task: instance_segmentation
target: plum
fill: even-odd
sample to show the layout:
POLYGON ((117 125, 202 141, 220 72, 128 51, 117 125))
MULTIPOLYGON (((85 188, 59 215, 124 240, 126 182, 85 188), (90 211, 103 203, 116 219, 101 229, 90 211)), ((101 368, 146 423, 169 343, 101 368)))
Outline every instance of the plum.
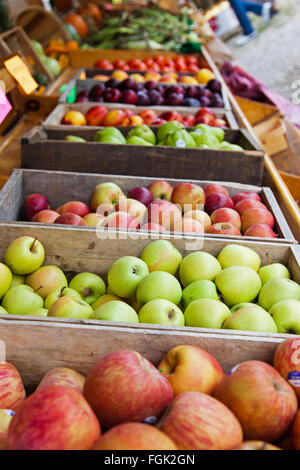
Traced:
POLYGON ((115 78, 111 78, 106 82, 105 83, 106 88, 118 88, 120 86, 121 82, 121 81, 115 78))
POLYGON ((115 88, 107 88, 104 93, 104 100, 108 102, 119 102, 121 97, 121 93, 119 89, 115 88))
POLYGON ((150 91, 150 90, 157 89, 158 86, 158 82, 157 82, 153 80, 151 80, 147 81, 144 85, 144 88, 150 91))
MULTIPOLYGON (((95 84, 91 89, 89 93, 89 97, 93 99, 97 98, 102 96, 105 90, 105 88, 104 84, 95 84)), ((84 94, 83 96, 85 96, 84 94)))
POLYGON ((160 103, 160 98, 164 99, 163 98, 159 92, 158 90, 152 90, 149 92, 149 96, 151 103, 151 105, 158 105, 159 101, 160 103))
POLYGON ((197 86, 192 85, 187 87, 186 88, 185 97, 188 98, 197 98, 197 100, 200 96, 199 95, 199 91, 197 86))
POLYGON ((184 98, 184 97, 183 93, 169 93, 166 98, 166 104, 172 106, 178 106, 182 105, 184 98))
POLYGON ((134 80, 130 78, 128 78, 124 80, 120 83, 120 89, 124 90, 125 89, 130 89, 136 91, 137 91, 138 87, 138 83, 134 80))
POLYGON ((185 98, 183 102, 183 106, 192 107, 199 107, 200 105, 200 101, 198 99, 194 98, 185 98))
POLYGON ((137 93, 134 90, 130 89, 126 89, 122 91, 121 99, 122 103, 131 104, 136 104, 138 99, 137 93))
POLYGON ((135 103, 139 106, 148 106, 151 104, 151 100, 148 94, 145 93, 145 91, 138 91, 137 94, 137 103, 135 103))
POLYGON ((207 86, 207 88, 213 92, 215 92, 220 93, 222 90, 222 86, 220 81, 216 79, 213 79, 209 81, 206 86, 207 86))

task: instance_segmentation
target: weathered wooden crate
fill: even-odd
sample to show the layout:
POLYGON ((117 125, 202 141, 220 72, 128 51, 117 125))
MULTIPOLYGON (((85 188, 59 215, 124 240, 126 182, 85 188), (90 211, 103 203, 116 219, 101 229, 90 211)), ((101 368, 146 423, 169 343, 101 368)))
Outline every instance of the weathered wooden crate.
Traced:
MULTIPOLYGON (((166 352, 178 344, 190 344, 202 347, 214 355, 226 371, 237 363, 246 360, 255 359, 271 362, 276 346, 290 335, 183 327, 170 327, 158 325, 103 322, 98 320, 82 320, 15 316, 1 315, 0 320, 0 340, 5 342, 7 359, 16 365, 20 371, 27 387, 34 387, 46 371, 55 366, 72 367, 86 374, 97 359, 116 349, 129 349, 138 351, 157 365, 166 352)), ((3 257, 8 244, 17 237, 24 235, 34 236, 43 243, 46 253, 45 264, 56 264, 66 272, 77 272, 88 271, 98 273, 105 278, 110 265, 118 258, 125 255, 140 256, 143 249, 151 240, 145 235, 140 234, 136 239, 121 237, 127 233, 120 233, 117 239, 98 240, 94 230, 86 230, 79 228, 30 225, 9 224, 0 222, 0 256, 3 257)), ((280 262, 286 264, 295 280, 300 282, 300 247, 296 245, 263 243, 250 241, 239 241, 240 244, 253 248, 261 257, 263 265, 267 263, 280 262)), ((228 240, 205 239, 203 247, 196 247, 192 238, 168 237, 184 256, 194 249, 202 249, 216 256, 223 247, 227 245, 228 240)))
MULTIPOLYGON (((97 184, 104 182, 111 181, 120 186, 124 193, 133 188, 139 186, 147 186, 156 179, 154 178, 125 176, 115 175, 44 171, 19 169, 21 170, 15 170, 6 184, 0 192, 0 221, 4 221, 11 225, 17 222, 21 226, 25 224, 35 227, 37 223, 24 222, 20 222, 25 220, 24 209, 24 201, 27 196, 32 193, 41 193, 47 196, 53 208, 60 206, 66 202, 73 200, 78 200, 84 202, 89 205, 93 191, 97 184)), ((266 187, 261 188, 256 186, 234 183, 222 182, 231 196, 243 191, 252 191, 260 194, 263 202, 273 214, 276 222, 276 228, 279 238, 275 239, 268 239, 269 242, 296 243, 292 233, 283 215, 271 190, 266 187)), ((211 182, 206 180, 189 180, 189 181, 203 186, 211 182)), ((177 180, 168 178, 167 181, 174 186, 178 183, 186 180, 177 180)), ((217 235, 205 234, 205 237, 209 239, 216 238, 224 238, 224 236, 217 235)), ((229 236, 228 239, 243 240, 248 239, 245 237, 229 236)), ((248 237, 249 240, 268 241, 265 239, 248 237)), ((88 226, 85 230, 92 230, 88 226)), ((54 228, 58 227, 55 223, 54 228)))
MULTIPOLYGON (((250 136, 248 132, 243 130, 226 130, 226 139, 243 147, 245 151, 190 148, 182 148, 163 146, 139 146, 123 144, 117 145, 91 142, 79 143, 64 140, 64 135, 68 134, 85 135, 90 137, 96 133, 96 128, 76 130, 64 125, 64 131, 38 128, 22 139, 22 167, 49 170, 84 171, 99 173, 155 177, 185 178, 230 181, 261 186, 264 162, 264 152, 250 136)), ((119 127, 121 131, 126 132, 126 128, 119 127)))

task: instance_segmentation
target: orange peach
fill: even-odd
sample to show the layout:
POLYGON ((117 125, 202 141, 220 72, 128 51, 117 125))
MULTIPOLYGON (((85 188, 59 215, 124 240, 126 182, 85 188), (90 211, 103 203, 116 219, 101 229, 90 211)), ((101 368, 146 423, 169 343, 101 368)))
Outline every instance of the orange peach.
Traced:
POLYGON ((75 110, 70 110, 64 115, 61 121, 61 124, 67 125, 71 125, 82 126, 87 125, 86 119, 84 115, 80 112, 75 110))
POLYGON ((156 72, 147 72, 145 75, 145 80, 148 81, 158 81, 156 82, 160 81, 161 77, 161 74, 160 74, 156 72))
POLYGON ((109 111, 107 115, 105 117, 103 121, 103 126, 117 126, 124 120, 126 116, 124 111, 118 109, 114 109, 114 110, 109 111))
POLYGON ((116 79, 120 81, 122 81, 128 78, 128 73, 126 71, 122 70, 116 70, 112 73, 111 77, 116 79))
POLYGON ((203 190, 199 185, 190 183, 178 183, 174 188, 171 197, 171 201, 172 203, 180 205, 183 212, 190 210, 202 210, 205 203, 205 194, 203 190))

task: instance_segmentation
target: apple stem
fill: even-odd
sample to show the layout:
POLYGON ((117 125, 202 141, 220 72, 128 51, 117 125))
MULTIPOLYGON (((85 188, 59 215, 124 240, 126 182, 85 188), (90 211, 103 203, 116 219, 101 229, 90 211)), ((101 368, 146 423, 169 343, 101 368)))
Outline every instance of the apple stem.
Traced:
POLYGON ((36 289, 35 288, 34 293, 37 293, 43 286, 42 285, 40 286, 36 289))
POLYGON ((270 262, 269 259, 269 253, 266 254, 267 260, 267 264, 268 266, 270 262))
POLYGON ((30 248, 30 251, 32 251, 35 243, 37 240, 37 238, 35 238, 30 248))
POLYGON ((61 288, 60 295, 61 297, 63 294, 63 292, 66 288, 66 286, 65 286, 61 288))

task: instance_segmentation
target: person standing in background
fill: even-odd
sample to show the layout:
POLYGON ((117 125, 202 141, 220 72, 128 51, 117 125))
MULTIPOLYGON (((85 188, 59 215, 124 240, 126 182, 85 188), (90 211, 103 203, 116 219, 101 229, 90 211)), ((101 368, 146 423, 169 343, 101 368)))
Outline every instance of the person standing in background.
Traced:
POLYGON ((262 17, 265 24, 269 22, 272 16, 278 12, 276 7, 273 2, 257 2, 241 0, 228 0, 237 17, 243 30, 243 35, 239 37, 235 44, 238 46, 242 46, 246 44, 257 36, 257 32, 254 28, 246 12, 252 12, 257 15, 262 17))

